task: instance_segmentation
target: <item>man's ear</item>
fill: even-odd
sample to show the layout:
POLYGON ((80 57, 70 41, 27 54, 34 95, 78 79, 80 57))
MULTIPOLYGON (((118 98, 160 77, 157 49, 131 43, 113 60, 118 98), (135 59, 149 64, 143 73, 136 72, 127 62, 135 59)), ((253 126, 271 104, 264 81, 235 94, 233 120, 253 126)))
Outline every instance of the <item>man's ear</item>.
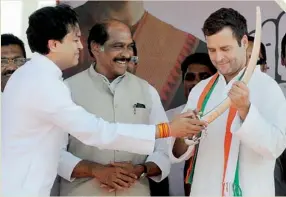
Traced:
POLYGON ((243 46, 246 50, 248 47, 248 40, 247 35, 244 35, 241 40, 242 47, 243 46))
POLYGON ((60 41, 54 40, 48 40, 48 47, 51 52, 57 52, 58 50, 58 48, 61 43, 60 41))
POLYGON ((103 46, 98 44, 94 42, 92 42, 91 45, 91 49, 92 53, 99 54, 99 53, 104 51, 104 47, 103 46))

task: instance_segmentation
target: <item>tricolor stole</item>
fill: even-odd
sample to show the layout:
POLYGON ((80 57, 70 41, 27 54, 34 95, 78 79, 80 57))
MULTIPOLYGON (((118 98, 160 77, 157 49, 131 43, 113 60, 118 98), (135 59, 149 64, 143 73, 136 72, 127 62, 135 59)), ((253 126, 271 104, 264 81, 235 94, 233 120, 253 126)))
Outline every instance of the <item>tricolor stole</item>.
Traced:
MULTIPOLYGON (((229 160, 232 150, 232 145, 233 140, 231 130, 231 126, 236 115, 237 111, 234 107, 230 107, 227 119, 226 129, 224 143, 224 165, 222 185, 222 196, 242 196, 242 192, 239 183, 239 162, 238 155, 234 157, 235 163, 233 164, 234 161, 229 160), (235 170, 233 169, 236 165, 235 170), (232 163, 232 165, 228 165, 232 163)), ((200 112, 201 118, 204 114, 205 108, 208 101, 218 81, 219 75, 220 74, 216 73, 207 84, 199 98, 197 105, 197 110, 200 112)), ((195 170, 197 157, 199 148, 199 143, 195 145, 193 152, 193 156, 191 157, 190 164, 185 181, 188 184, 192 184, 195 170)), ((200 132, 199 137, 202 136, 200 132)), ((237 145, 239 149, 239 142, 237 145)), ((238 79, 240 80, 243 75, 238 79)))

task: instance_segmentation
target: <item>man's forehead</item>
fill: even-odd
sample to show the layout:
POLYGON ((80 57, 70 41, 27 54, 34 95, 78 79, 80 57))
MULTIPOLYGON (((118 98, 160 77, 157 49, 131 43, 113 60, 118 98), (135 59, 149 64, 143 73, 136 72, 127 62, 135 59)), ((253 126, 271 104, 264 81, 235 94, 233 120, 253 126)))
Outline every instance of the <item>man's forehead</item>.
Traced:
POLYGON ((69 29, 69 33, 71 33, 75 36, 81 36, 81 32, 78 24, 77 24, 73 26, 70 26, 69 29))
POLYGON ((229 45, 234 45, 232 44, 237 43, 237 39, 236 38, 232 32, 233 31, 228 28, 226 28, 215 34, 210 36, 205 36, 207 45, 219 45, 221 47, 229 45))
POLYGON ((116 34, 115 33, 111 33, 109 36, 109 38, 107 42, 110 43, 117 43, 132 44, 133 42, 133 38, 132 40, 131 34, 130 34, 126 32, 120 32, 116 34))
POLYGON ((107 29, 109 36, 109 41, 113 42, 117 42, 131 43, 133 42, 132 37, 131 31, 130 31, 129 27, 122 23, 117 22, 115 21, 108 25, 108 31, 107 29))
POLYGON ((9 58, 20 57, 24 57, 23 51, 22 50, 20 46, 15 44, 10 45, 2 46, 1 47, 1 57, 9 58))

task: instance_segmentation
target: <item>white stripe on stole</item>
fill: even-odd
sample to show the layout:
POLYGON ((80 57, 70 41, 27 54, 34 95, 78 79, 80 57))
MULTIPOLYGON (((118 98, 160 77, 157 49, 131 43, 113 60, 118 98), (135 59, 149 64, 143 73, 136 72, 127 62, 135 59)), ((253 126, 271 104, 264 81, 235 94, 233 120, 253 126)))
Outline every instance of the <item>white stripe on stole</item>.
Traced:
MULTIPOLYGON (((228 160, 226 169, 226 173, 225 178, 223 183, 225 188, 224 191, 225 191, 224 196, 233 196, 233 187, 235 176, 237 163, 239 152, 239 148, 240 142, 238 138, 234 135, 232 135, 232 139, 230 148, 228 160)), ((240 120, 237 114, 233 121, 231 127, 231 133, 232 131, 236 131, 239 129, 240 125, 240 120)), ((229 112, 228 110, 227 114, 229 112)))

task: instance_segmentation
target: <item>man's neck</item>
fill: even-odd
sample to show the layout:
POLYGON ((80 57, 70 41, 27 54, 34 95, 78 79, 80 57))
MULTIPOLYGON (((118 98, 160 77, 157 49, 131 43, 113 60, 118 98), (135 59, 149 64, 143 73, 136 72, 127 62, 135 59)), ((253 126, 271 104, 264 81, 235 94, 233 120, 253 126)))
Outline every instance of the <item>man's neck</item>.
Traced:
POLYGON ((45 56, 50 60, 58 67, 59 67, 60 70, 65 70, 66 68, 65 67, 61 65, 60 61, 52 55, 50 54, 46 54, 48 55, 43 55, 45 56))
POLYGON ((118 77, 120 76, 113 76, 106 74, 109 72, 107 71, 103 68, 104 67, 99 65, 95 63, 94 63, 93 67, 95 71, 99 74, 100 74, 107 78, 110 83, 111 83, 118 77))
POLYGON ((246 67, 244 66, 242 67, 237 71, 236 72, 229 75, 224 75, 224 77, 227 85, 234 77, 236 77, 239 73, 240 72, 246 67))

